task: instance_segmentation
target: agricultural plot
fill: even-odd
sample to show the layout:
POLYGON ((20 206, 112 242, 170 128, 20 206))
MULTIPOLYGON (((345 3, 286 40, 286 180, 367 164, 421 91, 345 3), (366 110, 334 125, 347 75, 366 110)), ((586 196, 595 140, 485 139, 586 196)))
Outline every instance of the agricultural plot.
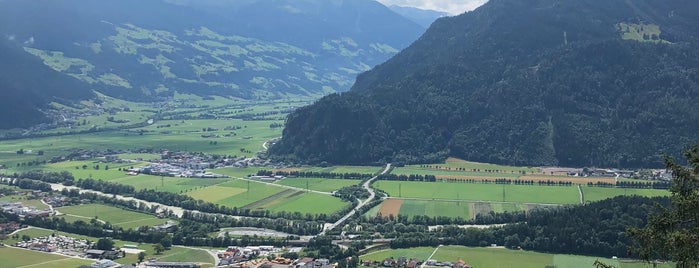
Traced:
POLYGON ((110 180, 110 182, 134 186, 133 187, 137 190, 144 189, 152 189, 158 191, 177 193, 182 193, 204 188, 208 186, 219 184, 229 181, 231 179, 213 179, 193 178, 165 177, 140 174, 136 176, 126 176, 110 180))
POLYGON ((72 268, 84 265, 90 265, 95 261, 69 257, 29 250, 4 247, 0 247, 0 268, 21 267, 44 267, 67 268, 72 268))
POLYGON ((348 186, 360 184, 360 180, 329 179, 316 178, 286 178, 275 183, 277 184, 305 189, 308 187, 309 190, 312 190, 326 192, 332 192, 339 189, 348 186))
MULTIPOLYGON (((459 246, 443 246, 438 248, 432 259, 441 262, 455 262, 459 260, 463 260, 474 267, 510 267, 539 268, 549 266, 572 268, 585 268, 594 267, 592 264, 597 260, 616 267, 623 268, 648 268, 653 267, 653 265, 631 260, 624 260, 594 257, 572 255, 539 253, 537 252, 517 250, 511 250, 500 248, 475 248, 459 246)), ((415 258, 422 260, 426 260, 434 250, 434 248, 420 247, 416 248, 383 250, 360 256, 362 260, 380 261, 392 257, 396 259, 400 257, 415 258)), ((673 267, 669 264, 660 264, 656 267, 667 268, 673 267)))
POLYGON ((475 179, 489 179, 504 178, 513 179, 517 178, 522 174, 508 173, 493 173, 481 172, 463 171, 452 169, 453 170, 443 169, 436 169, 424 167, 414 166, 408 166, 404 167, 399 167, 394 169, 391 173, 398 175, 433 175, 440 179, 443 178, 475 179))
POLYGON ((529 204, 486 202, 450 201, 422 200, 407 200, 392 198, 386 200, 374 209, 364 215, 371 217, 381 215, 385 217, 400 215, 410 217, 421 215, 432 217, 436 217, 440 216, 454 218, 472 219, 478 214, 489 214, 491 211, 499 213, 505 212, 526 211, 540 206, 539 205, 529 204))
MULTIPOLYGON (((651 265, 633 261, 625 261, 614 259, 558 254, 549 254, 526 251, 495 248, 472 248, 460 246, 444 246, 439 248, 432 259, 439 261, 447 261, 454 262, 458 260, 463 260, 475 267, 523 267, 540 268, 549 265, 553 265, 557 267, 583 268, 592 267, 596 259, 608 264, 616 267, 629 268, 654 267, 651 265)), ((671 267, 670 265, 662 264, 657 267, 671 267)))
POLYGON ((371 174, 375 174, 383 170, 384 166, 333 166, 331 167, 312 167, 304 169, 303 171, 321 172, 340 173, 350 173, 371 174))
POLYGON ((322 213, 326 214, 330 214, 339 210, 346 206, 347 203, 338 198, 323 194, 313 193, 265 184, 253 181, 241 180, 234 180, 225 183, 200 189, 186 194, 194 198, 233 208, 234 207, 253 210, 269 210, 272 212, 280 212, 280 211, 318 214, 322 213))
POLYGON ((416 248, 396 249, 382 250, 359 256, 361 260, 382 261, 387 258, 392 258, 397 259, 401 257, 414 258, 418 258, 422 260, 426 260, 430 256, 434 250, 434 248, 428 247, 414 247, 416 248))
POLYGON ((668 190, 646 189, 638 189, 616 188, 592 187, 582 186, 581 188, 583 192, 585 202, 592 202, 614 197, 622 195, 637 195, 647 197, 665 196, 669 196, 670 192, 668 190))
POLYGON ((301 194, 297 194, 293 196, 289 196, 282 199, 278 199, 264 205, 264 206, 272 212, 279 212, 283 211, 288 212, 299 212, 303 214, 309 213, 310 214, 331 214, 340 210, 350 204, 332 196, 314 193, 309 193, 301 192, 301 194))
POLYGON ((215 173, 226 175, 232 178, 245 178, 249 176, 247 175, 256 175, 259 170, 263 170, 266 168, 260 167, 250 167, 240 168, 230 167, 228 168, 221 168, 213 170, 211 171, 215 173))
POLYGON ((144 165, 143 163, 123 163, 119 164, 115 163, 102 163, 98 161, 67 161, 63 162, 54 163, 46 165, 42 169, 45 171, 59 172, 64 171, 70 172, 76 179, 91 178, 101 180, 109 180, 126 177, 128 176, 125 170, 133 167, 138 167, 144 165), (123 168, 124 170, 118 170, 123 168))
POLYGON ((384 181, 377 181, 373 186, 386 192, 391 196, 399 198, 412 198, 430 200, 452 200, 485 201, 546 204, 575 204, 579 203, 579 194, 576 186, 549 186, 527 185, 513 185, 466 183, 428 182, 384 181))
POLYGON ((142 213, 131 211, 109 206, 98 204, 85 204, 87 205, 82 205, 56 208, 59 212, 73 216, 66 219, 69 220, 77 220, 79 219, 88 222, 94 218, 101 220, 126 229, 132 228, 134 229, 143 226, 152 226, 165 223, 168 219, 159 219, 154 216, 142 213))

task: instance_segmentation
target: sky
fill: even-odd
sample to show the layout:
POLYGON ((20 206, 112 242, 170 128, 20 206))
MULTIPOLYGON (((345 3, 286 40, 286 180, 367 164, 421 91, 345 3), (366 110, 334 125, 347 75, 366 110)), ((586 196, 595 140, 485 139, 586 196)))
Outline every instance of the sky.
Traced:
POLYGON ((387 6, 393 5, 413 7, 447 12, 453 15, 457 15, 462 13, 466 11, 470 11, 484 4, 488 0, 376 0, 387 6))

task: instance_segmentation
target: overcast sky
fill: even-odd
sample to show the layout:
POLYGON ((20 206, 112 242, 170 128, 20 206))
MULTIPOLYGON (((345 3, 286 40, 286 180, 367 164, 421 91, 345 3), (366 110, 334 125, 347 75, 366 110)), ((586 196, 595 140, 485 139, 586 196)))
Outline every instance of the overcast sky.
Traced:
POLYGON ((463 13, 463 12, 473 10, 488 1, 486 0, 376 0, 388 6, 393 5, 413 7, 424 9, 428 9, 447 12, 453 15, 457 15, 463 13))

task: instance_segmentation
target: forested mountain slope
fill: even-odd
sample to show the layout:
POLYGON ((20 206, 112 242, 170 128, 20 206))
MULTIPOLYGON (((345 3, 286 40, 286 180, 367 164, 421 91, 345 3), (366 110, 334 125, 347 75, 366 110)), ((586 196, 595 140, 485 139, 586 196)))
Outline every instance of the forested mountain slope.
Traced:
POLYGON ((22 48, 9 43, 4 40, 0 40, 0 114, 2 118, 0 122, 0 129, 12 127, 25 127, 44 122, 46 118, 41 111, 37 110, 37 107, 45 107, 46 103, 54 101, 66 103, 75 100, 88 99, 94 97, 94 93, 89 86, 73 78, 58 73, 46 66, 39 60, 28 54, 23 53, 22 48))
MULTIPOLYGON (((86 86, 113 97, 139 101, 152 101, 170 97, 176 91, 181 93, 228 96, 249 99, 267 99, 294 96, 317 96, 348 90, 358 74, 386 60, 418 38, 425 29, 372 0, 333 1, 313 0, 188 1, 184 0, 113 0, 101 1, 79 0, 44 1, 0 0, 0 37, 9 44, 21 48, 5 52, 18 54, 17 58, 29 55, 69 78, 79 80, 86 86)), ((23 69, 10 69, 2 69, 19 78, 26 76, 23 69)), ((40 95, 51 98, 51 92, 37 91, 40 95)), ((27 102, 22 97, 16 102, 27 102)), ((36 80, 40 85, 46 81, 36 80)))
POLYGON ((492 0, 482 7, 459 16, 438 19, 419 40, 387 62, 360 76, 350 92, 328 96, 308 107, 301 109, 289 116, 283 139, 272 148, 271 153, 279 158, 349 164, 367 164, 385 162, 409 163, 439 161, 450 155, 476 161, 524 165, 611 166, 627 167, 660 166, 661 153, 679 153, 682 147, 699 140, 699 110, 695 107, 699 98, 699 2, 683 0, 617 0, 605 1, 583 0, 540 0, 534 1, 492 0))

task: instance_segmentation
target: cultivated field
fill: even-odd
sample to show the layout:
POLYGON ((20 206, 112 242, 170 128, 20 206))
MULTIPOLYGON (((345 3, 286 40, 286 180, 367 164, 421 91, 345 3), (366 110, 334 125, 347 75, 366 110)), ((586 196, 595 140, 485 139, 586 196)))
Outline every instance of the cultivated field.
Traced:
POLYGON ((154 216, 142 213, 136 212, 99 204, 85 204, 87 205, 82 205, 56 208, 58 211, 69 216, 65 220, 81 220, 88 222, 94 218, 101 220, 126 229, 132 228, 135 229, 141 226, 152 226, 162 224, 168 221, 167 219, 160 219, 154 216))
POLYGON ((506 166, 500 165, 471 162, 453 158, 449 158, 444 164, 412 165, 395 168, 391 174, 404 175, 433 175, 439 180, 469 180, 482 181, 487 180, 491 181, 502 178, 513 180, 517 179, 522 180, 538 182, 540 181, 569 182, 576 184, 582 184, 602 182, 609 183, 615 183, 615 179, 608 177, 576 177, 546 174, 538 168, 506 166))
MULTIPOLYGON (((459 246, 443 246, 438 248, 435 254, 431 259, 441 262, 455 262, 459 260, 463 260, 474 267, 500 267, 507 268, 511 267, 536 268, 541 268, 551 264, 556 267, 575 268, 586 268, 593 267, 594 260, 599 260, 605 263, 621 268, 649 268, 654 266, 639 262, 614 259, 582 256, 558 254, 550 254, 518 250, 511 250, 499 248, 475 248, 459 246)), ((434 250, 434 248, 420 247, 421 248, 398 249, 384 250, 360 256, 360 259, 365 260, 380 261, 386 258, 393 257, 397 259, 402 256, 409 258, 413 257, 422 260, 426 260, 434 250)), ((673 266, 666 264, 662 264, 657 267, 668 268, 673 266)))
POLYGON ((665 196, 669 196, 670 192, 667 190, 643 189, 612 188, 592 187, 582 186, 581 188, 583 192, 585 202, 592 202, 614 197, 622 195, 636 195, 648 197, 665 196))
POLYGON ((41 252, 14 248, 0 247, 0 268, 15 268, 44 267, 67 268, 74 268, 83 265, 90 265, 95 261, 68 257, 54 254, 50 254, 41 252))
POLYGON ((308 189, 317 191, 328 192, 332 192, 339 189, 348 186, 360 184, 360 180, 329 179, 318 178, 286 178, 275 183, 277 184, 283 185, 305 189, 308 185, 308 189))
POLYGON ((386 199, 379 207, 378 214, 376 215, 380 215, 384 217, 397 216, 399 215, 404 201, 400 199, 386 199))
POLYGON ((378 173, 383 170, 383 166, 377 167, 379 166, 334 166, 330 167, 312 167, 303 169, 303 171, 323 172, 340 173, 349 173, 370 174, 374 174, 378 173))
POLYGON ((488 214, 492 211, 498 213, 507 212, 524 211, 545 206, 542 205, 532 204, 488 202, 450 201, 424 200, 407 200, 392 198, 386 200, 374 209, 368 211, 365 215, 369 217, 380 215, 387 217, 392 214, 393 216, 400 215, 410 218, 414 216, 423 216, 436 217, 441 216, 455 218, 460 217, 466 219, 472 219, 479 214, 488 214))
POLYGON ((253 181, 241 180, 234 180, 214 186, 207 187, 186 193, 194 198, 230 207, 234 207, 253 210, 269 210, 273 212, 284 211, 317 214, 323 213, 330 214, 339 210, 348 204, 338 198, 327 195, 285 188, 253 181))
MULTIPOLYGON (((580 204, 580 193, 577 186, 504 185, 498 184, 443 182, 419 182, 397 181, 377 181, 373 186, 388 193, 391 197, 407 199, 416 199, 426 201, 448 200, 452 201, 461 200, 467 201, 498 202, 522 204, 580 204)), ((597 201, 621 195, 637 195, 650 197, 657 196, 669 196, 668 190, 590 187, 586 186, 581 186, 585 201, 597 201)), ((526 209, 519 204, 514 207, 504 204, 502 210, 499 205, 491 205, 494 211, 499 212, 526 209)))
POLYGON ((379 181, 373 184, 377 188, 387 192, 391 197, 406 198, 412 198, 428 200, 451 200, 484 201, 547 204, 578 204, 580 200, 578 189, 574 186, 549 186, 527 185, 512 185, 468 183, 428 182, 386 181, 379 181))

